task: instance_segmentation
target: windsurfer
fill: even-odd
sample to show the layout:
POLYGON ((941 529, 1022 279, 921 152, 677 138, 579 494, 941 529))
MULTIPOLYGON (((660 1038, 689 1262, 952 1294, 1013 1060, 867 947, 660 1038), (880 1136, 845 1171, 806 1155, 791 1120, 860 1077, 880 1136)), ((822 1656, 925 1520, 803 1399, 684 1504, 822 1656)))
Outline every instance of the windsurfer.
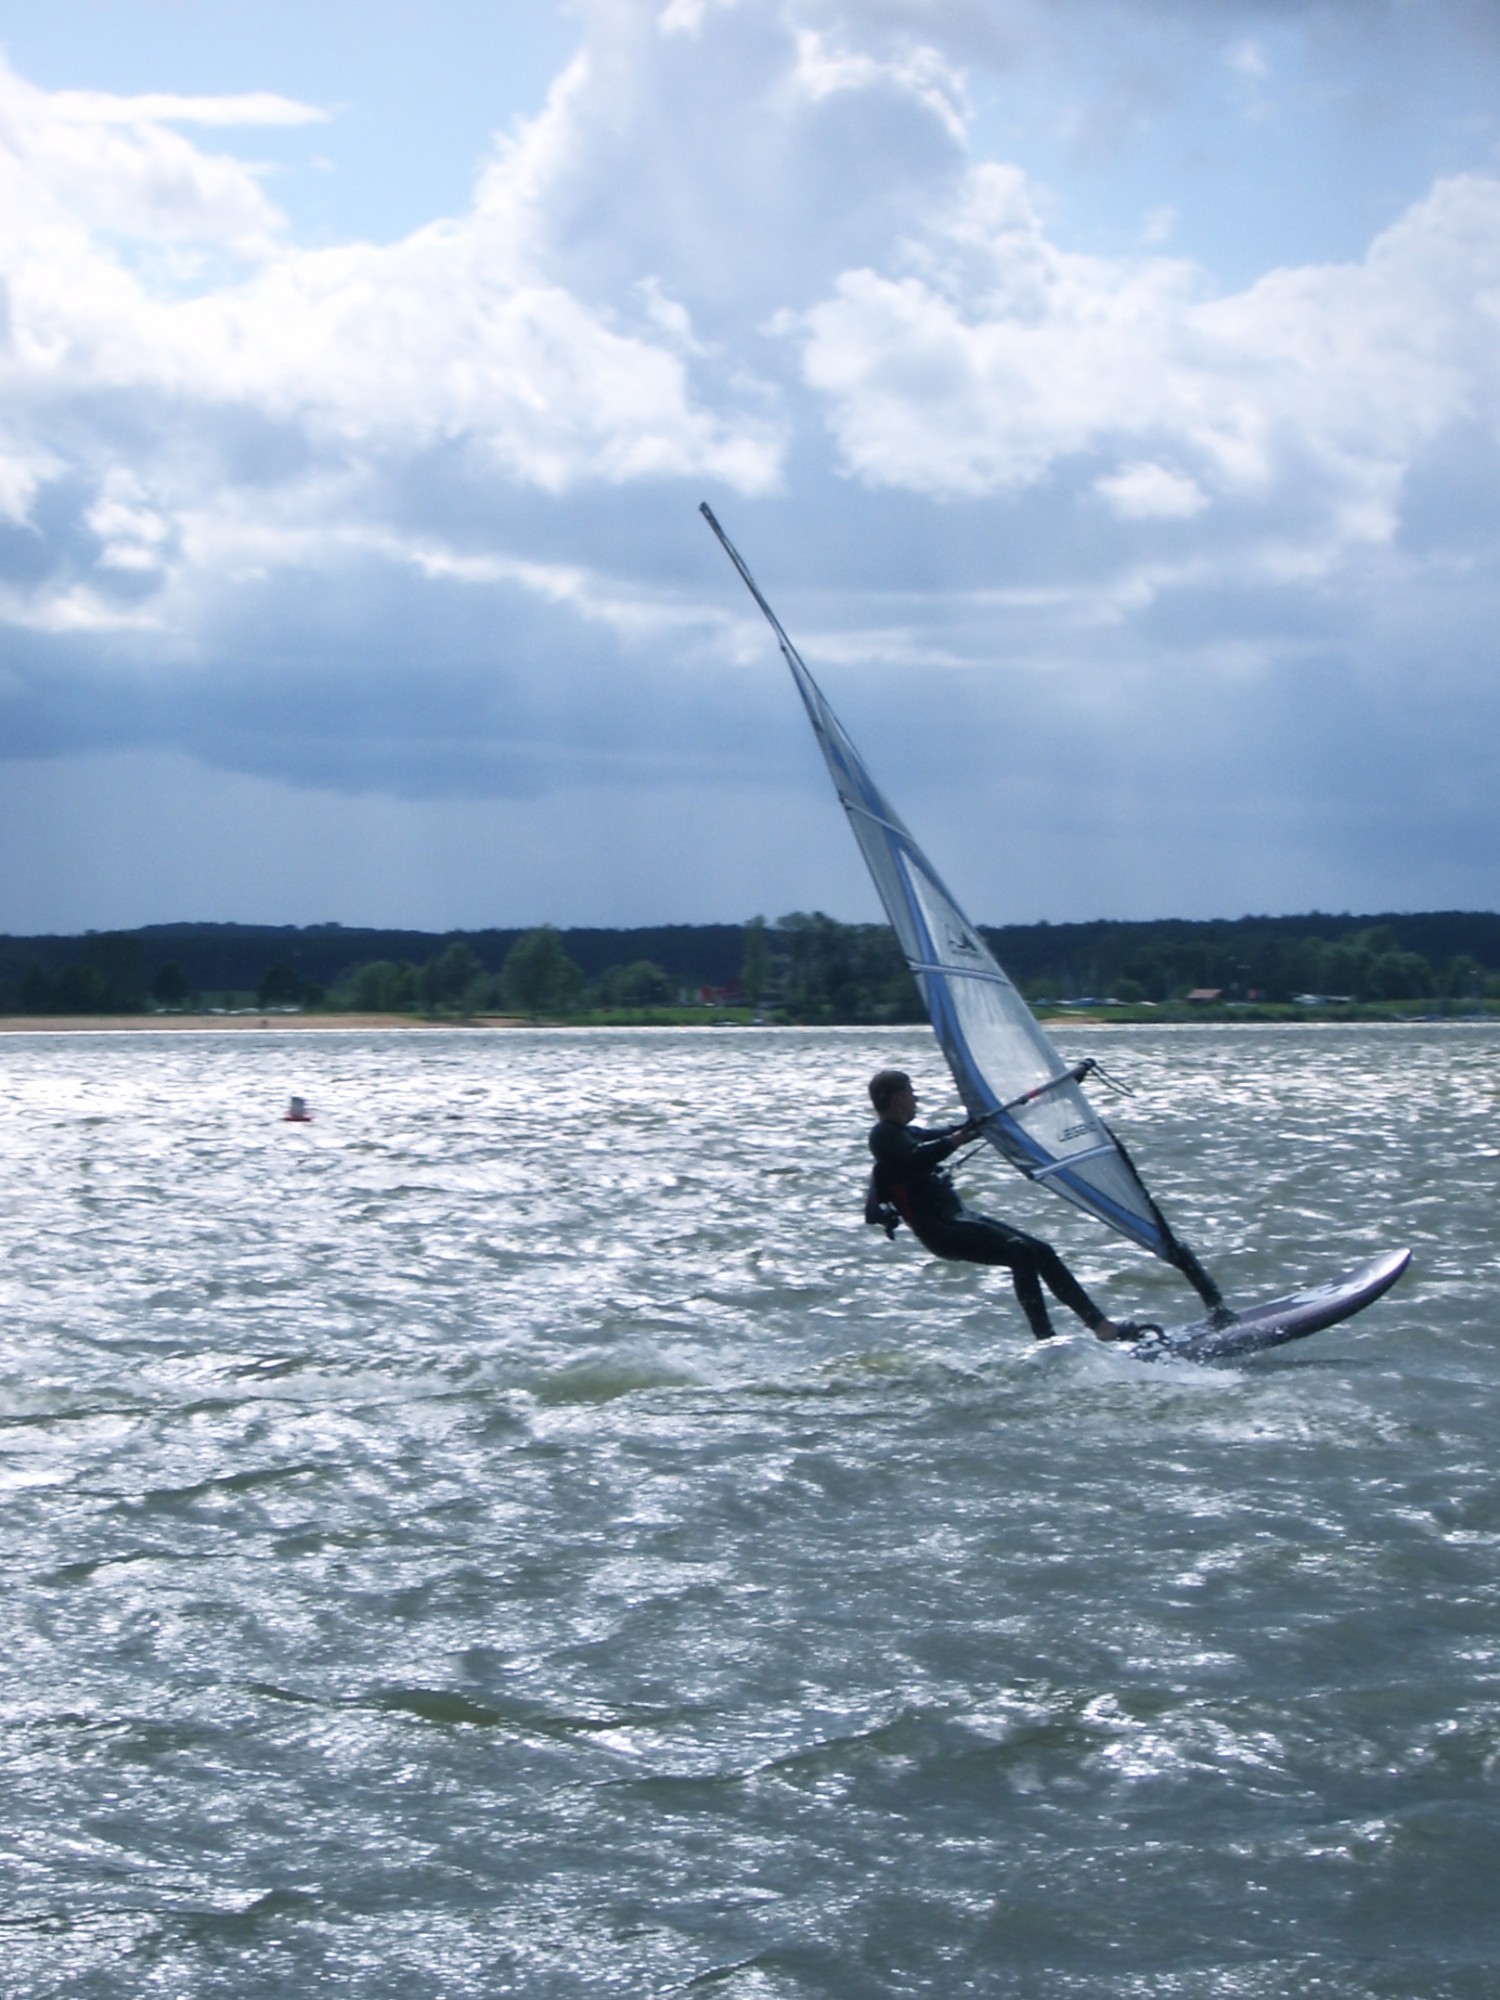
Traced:
POLYGON ((868 1137, 874 1161, 866 1219, 893 1227, 893 1215, 905 1221, 927 1250, 944 1258, 1009 1268, 1017 1297, 1036 1339, 1049 1339, 1054 1333, 1043 1294, 1043 1285, 1102 1341, 1130 1339, 1152 1329, 1130 1322, 1113 1322, 1095 1305, 1050 1244, 988 1216, 966 1208, 942 1165, 953 1153, 980 1135, 973 1120, 931 1131, 914 1125, 918 1101, 907 1073, 889 1068, 872 1077, 868 1090, 878 1118, 868 1137))

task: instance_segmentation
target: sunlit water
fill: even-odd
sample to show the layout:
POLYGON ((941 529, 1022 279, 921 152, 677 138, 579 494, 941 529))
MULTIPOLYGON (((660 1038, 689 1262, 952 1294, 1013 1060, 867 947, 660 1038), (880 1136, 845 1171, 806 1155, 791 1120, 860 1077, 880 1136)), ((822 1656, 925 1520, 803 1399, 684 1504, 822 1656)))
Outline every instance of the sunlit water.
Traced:
MULTIPOLYGON (((4 1320, 0 1378, 4 1785, 0 1990, 30 1996, 779 1996, 1492 1996, 1500 1991, 1500 1219, 1500 1036, 1463 1028, 1075 1031, 1138 1094, 1109 1111, 1168 1212, 1235 1296, 1253 1299, 1408 1242, 1411 1274, 1363 1318, 1237 1368, 1143 1367, 1082 1337, 1032 1345, 1002 1274, 941 1265, 861 1224, 867 1073, 907 1058, 935 1116, 952 1104, 930 1045, 914 1031, 136 1035, 0 1037, 4 1320), (308 1097, 313 1124, 281 1122, 291 1092, 308 1097)), ((1185 1319, 1195 1302, 1172 1274, 993 1164, 973 1164, 970 1197, 1052 1237, 1110 1309, 1185 1319)))

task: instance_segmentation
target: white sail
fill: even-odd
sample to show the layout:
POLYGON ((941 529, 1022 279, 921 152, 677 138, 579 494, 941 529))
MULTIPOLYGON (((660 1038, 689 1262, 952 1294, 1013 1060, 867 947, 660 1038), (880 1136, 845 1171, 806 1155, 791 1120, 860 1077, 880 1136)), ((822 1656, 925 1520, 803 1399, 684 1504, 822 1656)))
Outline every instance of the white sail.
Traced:
POLYGON ((983 1122, 984 1135, 1013 1166, 1183 1271, 1209 1304, 1218 1305, 1218 1289, 1166 1223, 1118 1141, 1081 1092, 1078 1079, 1091 1065, 1069 1068, 883 794, 739 555, 705 502, 701 510, 768 620, 796 681, 833 780, 968 1111, 983 1122))

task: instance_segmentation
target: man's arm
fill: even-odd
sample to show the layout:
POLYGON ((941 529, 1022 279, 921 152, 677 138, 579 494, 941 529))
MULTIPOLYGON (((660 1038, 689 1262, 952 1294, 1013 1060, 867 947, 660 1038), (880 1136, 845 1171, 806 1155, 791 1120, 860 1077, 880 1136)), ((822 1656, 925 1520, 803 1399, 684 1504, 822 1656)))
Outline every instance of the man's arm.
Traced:
POLYGON ((934 1131, 912 1126, 902 1126, 892 1121, 881 1121, 871 1134, 870 1144, 877 1161, 886 1168, 906 1174, 928 1172, 977 1134, 971 1121, 934 1131))

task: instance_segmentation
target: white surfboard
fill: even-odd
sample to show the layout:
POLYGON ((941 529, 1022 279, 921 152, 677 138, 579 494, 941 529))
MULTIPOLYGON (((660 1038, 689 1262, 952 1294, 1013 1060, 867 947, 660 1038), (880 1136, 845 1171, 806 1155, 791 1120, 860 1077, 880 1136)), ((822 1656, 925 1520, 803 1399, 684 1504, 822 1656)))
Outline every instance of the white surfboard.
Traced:
POLYGON ((1202 1361, 1230 1359, 1303 1338, 1353 1316, 1379 1298, 1397 1282, 1410 1262, 1411 1252, 1404 1248, 1379 1257, 1334 1280, 1305 1288, 1227 1316, 1222 1313, 1124 1345, 1118 1350, 1144 1362, 1176 1358, 1202 1361))

